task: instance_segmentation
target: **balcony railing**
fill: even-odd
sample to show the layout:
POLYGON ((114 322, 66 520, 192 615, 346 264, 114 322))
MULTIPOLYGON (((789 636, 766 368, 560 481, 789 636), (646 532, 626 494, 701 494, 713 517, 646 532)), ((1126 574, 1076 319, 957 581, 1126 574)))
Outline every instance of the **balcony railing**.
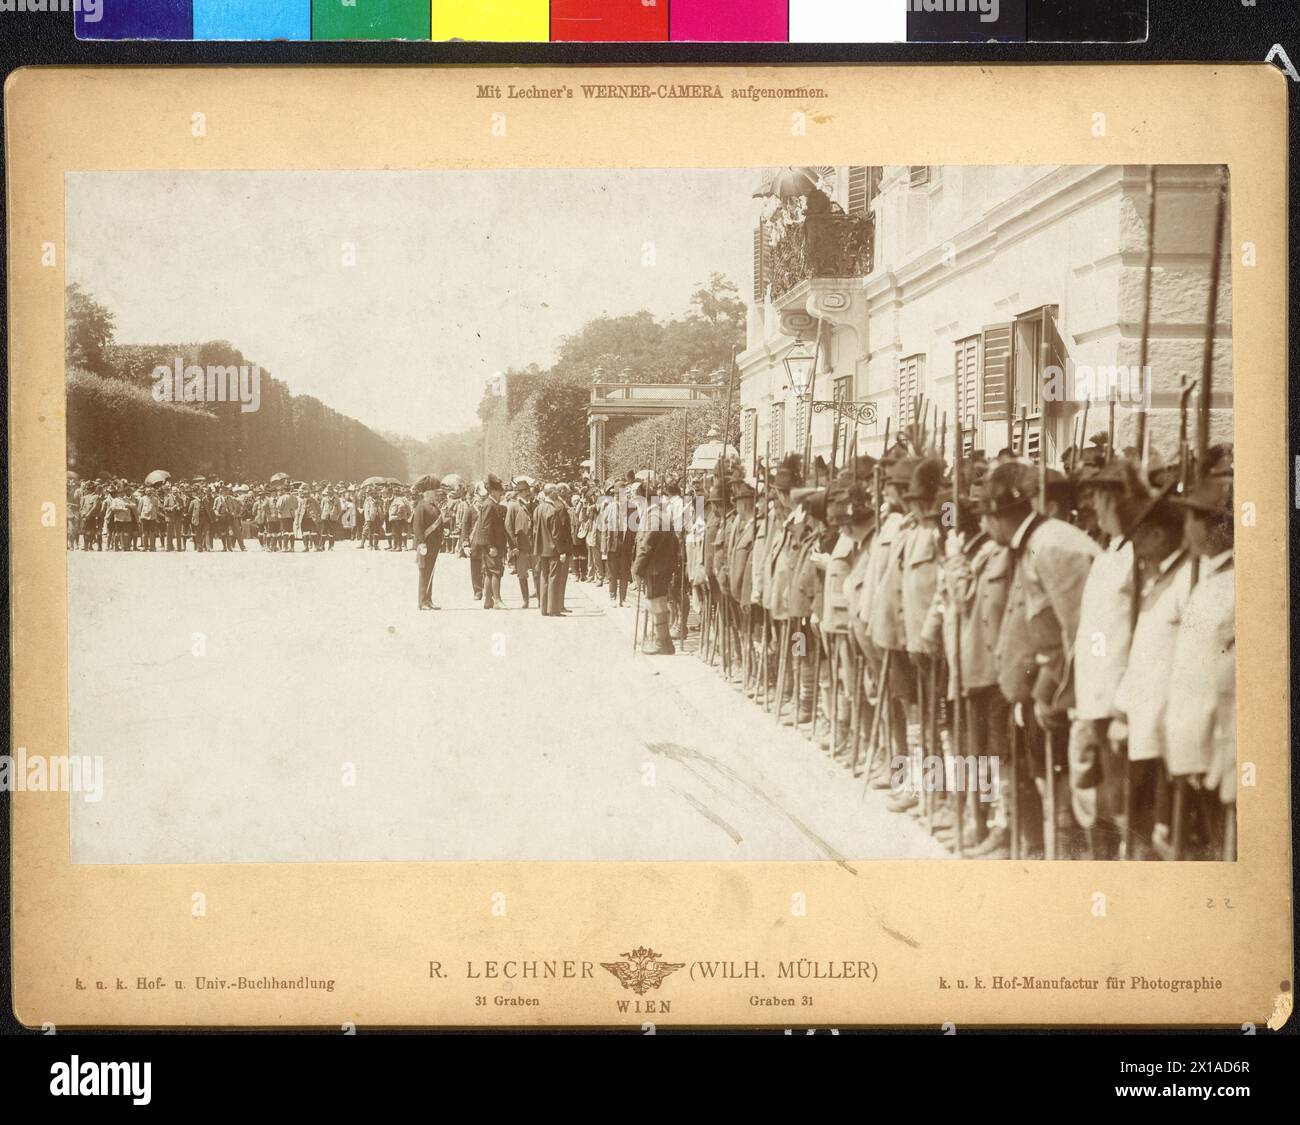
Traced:
POLYGON ((802 221, 787 225, 770 250, 770 294, 774 302, 806 280, 813 278, 841 278, 864 277, 870 273, 874 262, 874 219, 871 215, 832 213, 807 215, 802 221))

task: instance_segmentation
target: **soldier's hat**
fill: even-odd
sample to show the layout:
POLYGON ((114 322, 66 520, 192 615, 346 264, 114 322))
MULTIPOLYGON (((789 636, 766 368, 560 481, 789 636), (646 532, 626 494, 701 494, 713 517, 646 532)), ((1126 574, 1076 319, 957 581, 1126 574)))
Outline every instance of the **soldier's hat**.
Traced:
POLYGON ((1179 507, 1201 513, 1215 515, 1230 515, 1233 507, 1233 483, 1230 473, 1210 475, 1190 488, 1184 495, 1172 498, 1170 503, 1179 507))
POLYGON ((791 453, 782 459, 775 470, 774 479, 774 486, 780 490, 789 490, 803 486, 803 478, 802 459, 798 453, 791 453))
POLYGON ((870 474, 855 473, 852 468, 842 470, 834 479, 828 489, 828 500, 862 505, 867 503, 870 474))
POLYGON ((496 474, 489 473, 485 482, 485 486, 488 491, 503 491, 504 487, 500 478, 496 474))
POLYGON ((1009 461, 998 465, 985 477, 984 494, 981 504, 981 513, 992 515, 1021 506, 1032 504, 1037 491, 1037 471, 1033 465, 1014 461, 1009 461))
POLYGON ((916 463, 904 494, 904 499, 926 501, 932 500, 942 487, 944 468, 943 459, 936 457, 928 457, 916 463))
POLYGON ((1138 529, 1158 511, 1167 512, 1173 511, 1172 496, 1179 482, 1176 476, 1170 475, 1160 486, 1144 496, 1130 498, 1121 502, 1119 509, 1120 520, 1123 526, 1123 534, 1121 545, 1130 541, 1138 529))
POLYGON ((902 457, 897 458, 886 458, 887 467, 885 477, 885 482, 900 488, 906 490, 911 483, 912 475, 920 459, 902 457))
POLYGON ((756 488, 746 479, 737 477, 732 479, 728 485, 730 493, 733 499, 747 499, 756 496, 756 488))
POLYGON ((795 488, 791 494, 791 500, 794 505, 803 507, 810 516, 822 522, 826 521, 826 508, 827 490, 823 488, 795 488))

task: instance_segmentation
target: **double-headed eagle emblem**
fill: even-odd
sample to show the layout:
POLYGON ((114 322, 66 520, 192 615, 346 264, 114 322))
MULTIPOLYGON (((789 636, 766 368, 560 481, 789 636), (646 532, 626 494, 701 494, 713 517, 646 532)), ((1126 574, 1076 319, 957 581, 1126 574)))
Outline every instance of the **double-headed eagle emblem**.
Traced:
POLYGON ((658 989, 665 978, 672 973, 684 967, 686 963, 668 963, 657 960, 661 955, 646 947, 638 947, 630 952, 618 954, 624 960, 600 965, 617 977, 625 989, 630 989, 640 996, 651 989, 658 989))

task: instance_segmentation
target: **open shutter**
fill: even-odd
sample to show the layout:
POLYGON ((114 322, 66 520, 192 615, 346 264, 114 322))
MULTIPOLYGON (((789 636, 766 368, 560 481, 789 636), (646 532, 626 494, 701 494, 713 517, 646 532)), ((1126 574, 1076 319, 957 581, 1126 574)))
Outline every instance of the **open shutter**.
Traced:
POLYGON ((921 391, 924 356, 919 354, 901 358, 899 364, 897 389, 898 401, 897 408, 898 430, 900 434, 917 420, 915 415, 916 397, 921 391))
POLYGON ((849 168, 848 179, 847 212, 851 214, 867 214, 869 201, 869 168, 865 166, 854 166, 849 168))
POLYGON ((964 451, 969 452, 974 448, 975 430, 980 413, 977 389, 980 336, 970 336, 955 342, 954 371, 956 386, 958 417, 962 426, 964 451))
POLYGON ((1004 421, 1010 417, 1010 395, 1013 373, 1012 350, 1012 323, 1003 323, 984 327, 982 331, 983 370, 980 418, 984 421, 1004 421))
POLYGON ((754 303, 761 308, 764 303, 766 288, 765 268, 766 264, 766 241, 764 225, 761 220, 753 233, 753 295, 754 303))

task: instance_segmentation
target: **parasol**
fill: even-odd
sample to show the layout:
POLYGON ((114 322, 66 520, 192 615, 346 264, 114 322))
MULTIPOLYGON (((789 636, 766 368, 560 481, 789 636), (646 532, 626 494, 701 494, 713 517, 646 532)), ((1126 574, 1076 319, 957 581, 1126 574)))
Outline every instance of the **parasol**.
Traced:
POLYGON ((269 478, 271 482, 275 482, 288 480, 289 478, 288 474, 284 472, 277 472, 269 478))
POLYGON ((171 475, 168 471, 161 469, 156 469, 151 472, 145 477, 144 482, 147 485, 159 484, 170 480, 171 475))
POLYGON ((758 198, 775 196, 783 200, 807 194, 817 187, 818 178, 816 169, 808 167, 799 167, 788 166, 778 169, 768 182, 758 191, 754 193, 754 198, 758 198))
POLYGON ((455 489, 463 487, 465 482, 461 475, 453 473, 442 478, 442 487, 449 489, 455 489))
POLYGON ((369 487, 388 483, 387 479, 380 476, 373 476, 365 479, 362 483, 361 487, 369 487))

